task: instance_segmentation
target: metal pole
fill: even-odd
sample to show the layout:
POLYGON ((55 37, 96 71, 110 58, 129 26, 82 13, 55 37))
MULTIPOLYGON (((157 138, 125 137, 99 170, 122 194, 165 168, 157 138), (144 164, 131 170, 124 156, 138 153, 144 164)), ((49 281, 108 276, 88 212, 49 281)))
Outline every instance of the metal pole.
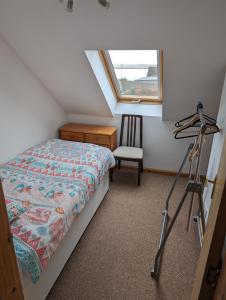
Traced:
POLYGON ((200 159, 201 161, 202 148, 203 144, 204 134, 202 133, 199 135, 201 136, 199 144, 199 150, 197 163, 195 175, 194 182, 197 182, 199 177, 200 159))
POLYGON ((192 149, 194 145, 192 142, 189 146, 186 154, 177 174, 175 178, 171 189, 166 200, 166 204, 165 209, 166 210, 168 211, 169 203, 169 201, 175 188, 177 182, 180 176, 184 166, 186 162, 190 152, 192 149))
MULTIPOLYGON (((163 251, 163 247, 161 247, 162 244, 164 240, 169 217, 168 210, 169 205, 169 201, 175 188, 177 182, 180 176, 184 166, 187 160, 190 153, 190 152, 194 146, 194 145, 192 142, 189 146, 185 156, 182 162, 178 172, 174 180, 173 184, 166 200, 165 210, 163 212, 163 221, 162 225, 160 238, 158 250, 159 251, 160 247, 163 251)), ((159 261, 157 257, 155 264, 155 269, 157 269, 160 267, 156 265, 159 264, 159 261)), ((191 172, 191 163, 190 166, 189 172, 191 172)), ((158 251, 157 253, 156 257, 158 255, 158 251)))
POLYGON ((161 256, 165 245, 173 227, 182 207, 187 196, 188 192, 192 192, 191 200, 187 224, 187 230, 189 230, 194 199, 195 193, 198 193, 199 199, 199 211, 201 215, 201 220, 202 228, 199 228, 199 232, 204 232, 205 224, 204 212, 202 195, 203 191, 202 184, 201 186, 199 171, 202 151, 205 131, 206 131, 206 123, 203 114, 203 106, 201 102, 197 105, 197 111, 201 123, 200 130, 199 134, 194 144, 190 144, 188 148, 187 152, 178 172, 174 180, 173 184, 166 200, 165 210, 163 212, 163 222, 162 226, 160 239, 159 246, 156 256, 155 255, 154 267, 151 271, 151 276, 157 279, 159 275, 160 263, 161 256), (169 216, 168 213, 169 201, 175 188, 177 182, 181 174, 182 170, 193 147, 197 150, 197 156, 195 152, 196 163, 194 176, 193 177, 192 170, 193 156, 191 156, 191 161, 189 171, 189 182, 173 217, 168 228, 167 227, 168 220, 169 216))
POLYGON ((205 219, 204 212, 203 199, 201 194, 199 194, 199 208, 201 221, 202 227, 202 231, 204 235, 205 232, 205 219))
POLYGON ((186 229, 188 233, 189 229, 190 231, 191 217, 193 209, 194 197, 195 193, 193 192, 191 196, 191 200, 189 208, 189 212, 188 217, 186 229))
POLYGON ((159 272, 159 259, 161 255, 162 251, 169 236, 171 232, 173 226, 175 222, 182 207, 188 193, 187 188, 182 198, 172 219, 168 229, 167 230, 165 235, 159 248, 155 258, 154 267, 152 271, 151 269, 151 276, 154 278, 158 278, 159 272))

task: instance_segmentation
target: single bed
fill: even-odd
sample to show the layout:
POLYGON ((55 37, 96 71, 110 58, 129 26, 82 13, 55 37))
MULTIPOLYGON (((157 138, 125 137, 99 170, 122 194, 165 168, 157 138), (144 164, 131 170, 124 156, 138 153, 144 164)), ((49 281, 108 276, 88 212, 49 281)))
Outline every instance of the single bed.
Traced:
POLYGON ((50 290, 95 212, 109 189, 108 170, 115 165, 114 157, 109 149, 95 145, 65 141, 54 139, 31 148, 0 167, 0 176, 2 180, 7 207, 9 213, 13 214, 10 225, 16 254, 18 259, 25 299, 44 299, 50 290))

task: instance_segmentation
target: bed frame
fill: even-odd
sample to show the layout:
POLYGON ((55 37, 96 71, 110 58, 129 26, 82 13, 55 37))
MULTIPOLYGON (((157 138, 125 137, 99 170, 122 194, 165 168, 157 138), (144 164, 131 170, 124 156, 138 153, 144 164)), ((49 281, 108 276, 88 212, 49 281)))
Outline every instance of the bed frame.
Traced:
MULTIPOLYGON (((21 281, 23 289, 23 293, 22 294, 20 281, 18 281, 18 286, 16 290, 18 291, 18 296, 14 298, 0 295, 2 300, 11 299, 15 299, 19 300, 23 299, 30 300, 44 300, 47 296, 59 275, 80 239, 85 230, 105 196, 109 189, 109 174, 107 173, 100 184, 98 188, 76 220, 74 222, 56 251, 50 260, 48 266, 42 273, 40 278, 36 284, 32 283, 29 275, 21 270, 21 281)), ((17 274, 19 273, 16 261, 15 255, 14 253, 14 258, 11 262, 16 270, 17 274)), ((12 282, 14 278, 10 276, 8 280, 13 283, 9 286, 15 286, 15 280, 12 282)))
POLYGON ((8 219, 7 212, 3 190, 1 180, 0 181, 0 300, 24 300, 23 293, 19 273, 16 257, 14 249, 10 227, 8 219))

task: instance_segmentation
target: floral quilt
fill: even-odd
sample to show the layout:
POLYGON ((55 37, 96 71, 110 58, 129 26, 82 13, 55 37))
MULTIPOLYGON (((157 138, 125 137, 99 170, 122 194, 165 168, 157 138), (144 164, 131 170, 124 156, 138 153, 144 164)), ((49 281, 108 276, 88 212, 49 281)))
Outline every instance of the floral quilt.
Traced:
POLYGON ((53 139, 31 148, 7 163, 0 166, 0 177, 2 180, 5 197, 7 203, 21 204, 24 208, 24 212, 21 214, 10 224, 14 242, 15 250, 18 260, 22 268, 29 272, 34 283, 38 280, 42 271, 47 265, 51 257, 55 251, 76 217, 80 213, 95 191, 106 173, 115 163, 112 153, 109 149, 95 145, 53 139))

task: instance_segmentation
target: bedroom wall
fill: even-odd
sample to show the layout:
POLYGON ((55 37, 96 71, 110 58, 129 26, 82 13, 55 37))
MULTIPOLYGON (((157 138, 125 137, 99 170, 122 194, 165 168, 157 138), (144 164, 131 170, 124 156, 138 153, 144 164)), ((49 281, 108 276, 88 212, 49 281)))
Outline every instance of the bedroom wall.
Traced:
MULTIPOLYGON (((153 169, 171 171, 178 171, 181 162, 184 157, 187 150, 189 144, 192 140, 187 139, 185 140, 175 140, 173 134, 174 122, 170 121, 164 122, 160 118, 154 117, 144 117, 143 123, 144 127, 143 134, 144 160, 144 167, 153 169)), ((119 140, 119 136, 121 121, 121 116, 117 115, 113 118, 84 115, 69 114, 68 118, 70 122, 86 123, 91 124, 100 124, 108 126, 113 126, 117 127, 118 138, 119 140)), ((209 157, 212 139, 209 135, 206 139, 204 154, 201 165, 201 173, 204 174, 206 173, 209 157)))
POLYGON ((110 113, 107 104, 86 57, 84 51, 94 49, 163 49, 164 55, 164 92, 163 121, 174 121, 186 114, 192 113, 197 100, 203 100, 207 112, 216 116, 224 77, 226 60, 226 41, 225 36, 226 20, 225 16, 226 6, 226 1, 220 0, 183 1, 173 0, 112 0, 110 9, 106 10, 98 4, 98 0, 85 0, 75 1, 73 13, 69 13, 65 10, 66 0, 63 4, 56 0, 51 1, 41 0, 0 0, 0 32, 37 76, 44 82, 51 92, 68 113, 94 115, 109 117, 110 113))
MULTIPOLYGON (((72 120, 91 123, 95 122, 101 124, 119 123, 116 118, 110 119, 110 113, 107 104, 86 57, 84 51, 90 49, 164 49, 164 88, 163 121, 145 117, 146 132, 144 138, 146 145, 146 153, 151 153, 145 159, 145 165, 152 168, 176 170, 179 162, 189 141, 174 141, 169 133, 169 128, 173 122, 194 111, 194 106, 198 100, 202 100, 209 115, 216 116, 217 114, 225 70, 226 54, 225 50, 226 46, 225 32, 226 20, 225 15, 226 1, 218 0, 214 1, 140 0, 112 0, 111 7, 108 11, 101 7, 96 0, 76 1, 74 12, 70 14, 65 10, 65 4, 58 1, 32 0, 1 0, 0 5, 0 32, 41 81, 45 84, 67 113, 72 114, 84 114, 84 117, 70 116, 72 120), (103 117, 95 118, 94 115, 103 117)), ((207 165, 209 150, 205 157, 204 170, 207 165)))
POLYGON ((39 143, 49 138, 56 136, 58 127, 66 122, 66 115, 61 107, 55 101, 44 86, 40 82, 20 60, 13 50, 8 46, 4 40, 0 38, 0 141, 0 163, 8 160, 32 145, 39 143))

